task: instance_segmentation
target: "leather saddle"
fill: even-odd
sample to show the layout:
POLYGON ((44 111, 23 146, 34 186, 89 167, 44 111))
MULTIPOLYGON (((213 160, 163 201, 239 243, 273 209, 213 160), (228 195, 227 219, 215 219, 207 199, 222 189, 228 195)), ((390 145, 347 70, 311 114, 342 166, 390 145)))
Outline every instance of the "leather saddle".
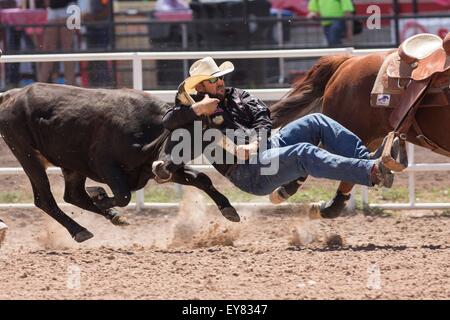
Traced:
POLYGON ((450 32, 443 40, 439 37, 431 34, 419 34, 411 37, 404 41, 397 50, 387 55, 377 76, 371 95, 371 107, 393 108, 389 121, 393 129, 393 136, 400 136, 404 140, 412 125, 417 137, 422 145, 436 152, 450 156, 450 151, 445 150, 424 135, 415 118, 416 108, 427 107, 450 107, 450 32))
POLYGON ((400 46, 398 50, 388 55, 381 67, 371 94, 371 106, 376 107, 383 107, 394 108, 390 121, 395 130, 405 114, 414 104, 418 103, 419 107, 444 106, 450 105, 450 33, 443 39, 431 34, 419 34, 405 40, 400 46))

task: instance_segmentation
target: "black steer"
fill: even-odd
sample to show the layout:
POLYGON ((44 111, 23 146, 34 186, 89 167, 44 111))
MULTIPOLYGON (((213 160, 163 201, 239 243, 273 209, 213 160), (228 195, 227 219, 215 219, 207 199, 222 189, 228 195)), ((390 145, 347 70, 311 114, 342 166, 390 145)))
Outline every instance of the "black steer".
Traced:
MULTIPOLYGON (((48 178, 45 170, 49 163, 62 169, 65 182, 64 200, 81 208, 103 215, 117 225, 127 223, 113 207, 124 207, 130 202, 131 192, 145 186, 149 179, 155 178, 151 170, 153 162, 157 159, 169 135, 162 125, 162 118, 168 105, 163 101, 145 92, 128 89, 109 90, 105 89, 87 89, 62 85, 36 83, 21 89, 15 89, 5 92, 0 98, 0 131, 5 141, 24 169, 31 182, 35 204, 65 227, 77 242, 82 242, 94 236, 90 232, 64 213, 58 206, 51 192, 48 178), (86 178, 109 185, 113 193, 113 197, 108 197, 101 187, 85 190, 86 178)), ((216 190, 208 176, 185 166, 175 173, 170 181, 182 184, 195 186, 204 191, 211 197, 225 216, 238 216, 226 197, 216 190)))

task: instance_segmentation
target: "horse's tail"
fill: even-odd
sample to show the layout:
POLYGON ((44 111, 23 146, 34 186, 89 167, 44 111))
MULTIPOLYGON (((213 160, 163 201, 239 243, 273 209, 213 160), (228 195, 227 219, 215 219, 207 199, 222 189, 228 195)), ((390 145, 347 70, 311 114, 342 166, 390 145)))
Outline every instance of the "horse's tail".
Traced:
POLYGON ((309 70, 305 77, 296 82, 291 90, 281 100, 270 107, 273 124, 274 128, 280 127, 285 125, 293 120, 301 117, 312 112, 320 112, 321 104, 326 85, 331 77, 341 64, 350 58, 352 55, 334 55, 320 58, 316 64, 309 70))

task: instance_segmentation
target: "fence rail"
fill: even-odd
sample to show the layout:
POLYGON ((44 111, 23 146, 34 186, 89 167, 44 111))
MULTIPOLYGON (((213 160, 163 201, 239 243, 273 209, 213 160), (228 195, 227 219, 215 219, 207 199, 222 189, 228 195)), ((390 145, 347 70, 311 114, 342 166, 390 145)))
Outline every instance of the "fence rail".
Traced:
MULTIPOLYGON (((72 54, 60 55, 53 54, 37 55, 6 55, 0 58, 0 63, 27 62, 50 62, 73 61, 96 61, 125 60, 132 61, 133 83, 133 89, 143 90, 143 60, 181 60, 196 59, 208 56, 218 59, 225 59, 284 58, 317 57, 345 53, 359 55, 385 51, 391 49, 364 49, 356 50, 352 48, 338 48, 336 49, 313 49, 291 50, 273 50, 233 51, 217 52, 213 51, 191 52, 141 52, 119 53, 72 54)), ((398 209, 427 209, 450 208, 450 203, 415 203, 415 186, 414 173, 421 171, 445 171, 450 170, 450 163, 432 164, 414 164, 414 146, 409 143, 408 148, 409 158, 411 162, 407 170, 408 175, 409 203, 369 204, 368 199, 368 192, 366 187, 362 187, 362 201, 364 206, 381 208, 398 209)), ((290 89, 250 89, 249 91, 264 100, 278 100, 290 89)), ((176 204, 157 204, 145 203, 143 190, 138 190, 136 194, 136 203, 130 204, 138 210, 145 208, 166 207, 172 207, 176 204)), ((160 97, 167 102, 173 102, 175 91, 171 90, 147 91, 160 97)), ((0 175, 11 174, 23 174, 23 170, 19 168, 0 168, 0 175)), ((0 207, 29 207, 33 204, 2 204, 0 207)), ((47 172, 52 174, 60 172, 58 168, 49 168, 47 172)))

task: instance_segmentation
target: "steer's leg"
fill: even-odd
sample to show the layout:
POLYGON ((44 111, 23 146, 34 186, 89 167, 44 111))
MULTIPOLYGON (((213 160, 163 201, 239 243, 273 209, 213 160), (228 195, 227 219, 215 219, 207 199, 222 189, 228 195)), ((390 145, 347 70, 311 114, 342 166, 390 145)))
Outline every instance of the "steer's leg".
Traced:
MULTIPOLYGON (((14 148, 10 148, 22 166, 30 181, 32 186, 34 197, 34 202, 36 206, 44 211, 66 228, 73 238, 78 242, 83 242, 93 237, 93 234, 76 222, 62 211, 58 206, 51 192, 49 181, 44 166, 38 157, 35 150, 19 144, 13 144, 14 148)), ((11 147, 12 144, 8 143, 11 147)))
POLYGON ((218 207, 224 217, 231 221, 235 222, 239 222, 240 218, 234 207, 232 207, 228 199, 222 194, 213 186, 212 182, 209 177, 205 174, 197 171, 189 167, 185 166, 186 167, 181 168, 172 175, 172 181, 179 184, 188 185, 194 186, 202 190, 208 194, 212 199, 218 207))
POLYGON ((124 207, 128 205, 131 199, 131 192, 125 175, 123 171, 117 164, 111 163, 98 163, 96 166, 98 173, 104 182, 110 187, 112 192, 114 196, 112 197, 105 196, 94 199, 94 202, 97 207, 102 210, 107 210, 117 206, 120 207, 124 207))
MULTIPOLYGON (((102 215, 116 225, 128 225, 126 219, 123 215, 113 208, 108 209, 104 210, 99 209, 94 203, 94 199, 93 199, 86 193, 85 186, 86 176, 83 175, 77 172, 65 169, 62 170, 64 176, 65 184, 64 200, 83 209, 102 215)), ((99 187, 95 187, 96 189, 100 189, 104 192, 103 188, 99 187)))

